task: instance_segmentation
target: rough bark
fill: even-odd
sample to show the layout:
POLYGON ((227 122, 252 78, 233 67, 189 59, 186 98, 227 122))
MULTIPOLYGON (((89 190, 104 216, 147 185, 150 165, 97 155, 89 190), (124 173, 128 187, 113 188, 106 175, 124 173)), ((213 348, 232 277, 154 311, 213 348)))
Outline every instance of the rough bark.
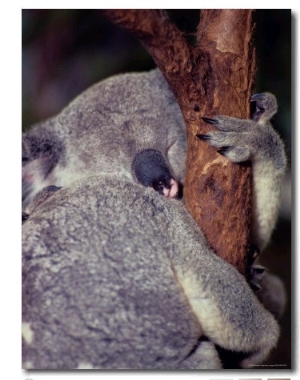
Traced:
POLYGON ((209 117, 218 114, 244 118, 249 116, 249 99, 251 95, 254 81, 255 61, 255 51, 251 41, 254 27, 252 10, 202 10, 197 32, 195 46, 189 46, 182 32, 176 28, 163 10, 107 10, 106 15, 116 23, 126 28, 138 36, 161 70, 173 91, 181 108, 186 123, 187 137, 187 170, 184 191, 184 201, 187 208, 204 232, 208 241, 216 253, 228 261, 244 274, 247 260, 246 254, 250 236, 251 212, 251 165, 235 165, 206 144, 196 138, 196 133, 204 133, 212 128, 201 120, 203 116, 209 117))

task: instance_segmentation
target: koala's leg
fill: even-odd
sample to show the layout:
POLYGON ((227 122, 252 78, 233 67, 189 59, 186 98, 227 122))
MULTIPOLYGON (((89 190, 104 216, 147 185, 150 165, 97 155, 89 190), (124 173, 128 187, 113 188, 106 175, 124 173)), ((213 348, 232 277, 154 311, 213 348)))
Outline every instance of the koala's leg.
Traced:
POLYGON ((270 312, 263 306, 247 283, 245 278, 233 267, 215 254, 207 244, 204 236, 200 229, 195 226, 190 216, 182 213, 182 218, 177 214, 176 221, 174 217, 174 233, 172 234, 174 241, 180 251, 171 258, 178 282, 180 283, 199 322, 204 335, 212 342, 226 350, 243 353, 241 366, 247 368, 252 365, 262 362, 276 345, 279 335, 279 328, 278 324, 270 312), (180 238, 176 236, 176 231, 182 231, 180 238))
MULTIPOLYGON (((253 204, 254 215, 253 222, 253 241, 261 250, 265 247, 269 240, 277 219, 281 192, 281 188, 286 166, 286 159, 283 143, 268 121, 266 116, 274 113, 275 111, 266 109, 264 115, 265 119, 257 121, 233 118, 225 116, 217 116, 213 118, 204 118, 205 121, 215 126, 218 130, 209 132, 205 134, 196 135, 201 139, 206 141, 212 146, 216 148, 220 154, 224 155, 235 163, 241 163, 247 161, 251 161, 253 168, 253 181, 254 185, 253 204)), ((260 93, 260 99, 264 96, 260 93)))

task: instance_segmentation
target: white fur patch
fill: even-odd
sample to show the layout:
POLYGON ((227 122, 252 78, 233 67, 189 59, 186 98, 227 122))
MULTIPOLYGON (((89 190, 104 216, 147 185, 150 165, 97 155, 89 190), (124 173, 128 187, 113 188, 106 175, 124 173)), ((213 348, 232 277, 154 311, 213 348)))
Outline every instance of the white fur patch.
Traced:
POLYGON ((93 365, 89 363, 85 363, 83 362, 79 364, 77 368, 78 369, 94 369, 93 365))
POLYGON ((34 334, 31 328, 31 324, 29 323, 24 323, 26 322, 22 323, 22 335, 26 343, 29 345, 32 343, 33 338, 34 334))

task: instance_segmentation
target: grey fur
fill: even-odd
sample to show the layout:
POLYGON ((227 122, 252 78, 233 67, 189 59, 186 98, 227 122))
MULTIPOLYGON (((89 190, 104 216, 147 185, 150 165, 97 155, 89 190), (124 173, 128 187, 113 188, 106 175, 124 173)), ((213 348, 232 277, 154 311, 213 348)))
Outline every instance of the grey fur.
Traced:
MULTIPOLYGON (((156 70, 148 73, 117 76, 95 85, 77 98, 57 116, 39 125, 24 136, 24 163, 23 170, 25 214, 23 232, 23 368, 60 369, 85 368, 176 369, 181 368, 218 369, 226 366, 220 354, 220 348, 241 354, 234 366, 247 368, 264 360, 275 346, 279 335, 279 326, 269 310, 277 317, 281 311, 284 300, 284 291, 268 273, 263 276, 262 289, 254 294, 243 277, 234 268, 217 256, 208 246, 202 233, 180 201, 166 198, 138 183, 132 170, 132 163, 137 153, 147 149, 154 149, 160 152, 178 181, 184 181, 185 134, 182 116, 174 97, 160 73, 156 70), (270 296, 274 282, 281 293, 278 298, 270 296), (57 187, 39 191, 50 184, 57 187)), ((264 155, 256 145, 253 160, 259 157, 278 178, 276 160, 271 154, 264 155)), ((263 132, 262 141, 274 142, 272 129, 267 126, 267 133, 258 129, 252 132, 258 140, 263 132)), ((252 148, 242 132, 230 140, 232 145, 252 148)), ((232 123, 232 119, 227 119, 230 130, 224 138, 231 136, 232 124, 236 127, 255 122, 242 120, 232 123)))
POLYGON ((95 176, 75 183, 70 187, 55 192, 43 203, 34 208, 29 218, 23 226, 23 323, 25 327, 23 353, 23 363, 26 368, 60 369, 75 368, 88 364, 95 368, 158 368, 165 369, 188 368, 221 368, 216 350, 210 345, 199 340, 203 335, 213 343, 228 349, 245 352, 244 367, 264 359, 277 340, 279 331, 278 326, 271 314, 264 309, 243 278, 235 269, 214 254, 206 244, 202 234, 180 201, 167 199, 152 190, 116 176, 95 176), (195 355, 197 360, 188 364, 195 355))
POLYGON ((29 204, 35 194, 45 186, 52 185, 67 187, 75 180, 99 173, 117 174, 121 177, 135 181, 132 166, 133 159, 137 153, 145 149, 154 148, 160 152, 169 164, 172 172, 178 181, 182 182, 184 177, 185 153, 186 148, 184 122, 179 107, 160 72, 156 70, 148 73, 115 76, 93 86, 77 98, 58 115, 51 119, 39 124, 25 135, 23 141, 23 155, 25 159, 23 170, 23 197, 25 206, 29 204))
POLYGON ((203 118, 208 122, 214 125, 219 129, 200 136, 233 162, 240 163, 246 161, 251 161, 253 169, 254 194, 253 197, 253 232, 252 243, 257 245, 262 250, 266 246, 269 241, 278 217, 281 190, 287 162, 283 143, 279 136, 270 123, 270 118, 277 112, 277 104, 275 96, 269 93, 254 94, 250 101, 256 101, 258 107, 264 111, 260 113, 255 112, 253 116, 254 120, 247 120, 229 117, 223 115, 212 118, 213 119, 203 118))

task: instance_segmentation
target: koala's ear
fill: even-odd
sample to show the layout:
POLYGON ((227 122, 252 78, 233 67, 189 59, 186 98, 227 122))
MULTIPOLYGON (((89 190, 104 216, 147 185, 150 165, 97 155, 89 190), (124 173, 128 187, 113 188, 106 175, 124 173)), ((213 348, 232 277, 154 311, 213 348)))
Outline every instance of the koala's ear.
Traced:
POLYGON ((29 134, 23 136, 22 147, 22 203, 26 206, 31 195, 40 189, 46 186, 45 181, 46 178, 56 165, 59 160, 62 149, 61 144, 57 141, 48 136, 44 136, 40 137, 32 136, 29 134))

